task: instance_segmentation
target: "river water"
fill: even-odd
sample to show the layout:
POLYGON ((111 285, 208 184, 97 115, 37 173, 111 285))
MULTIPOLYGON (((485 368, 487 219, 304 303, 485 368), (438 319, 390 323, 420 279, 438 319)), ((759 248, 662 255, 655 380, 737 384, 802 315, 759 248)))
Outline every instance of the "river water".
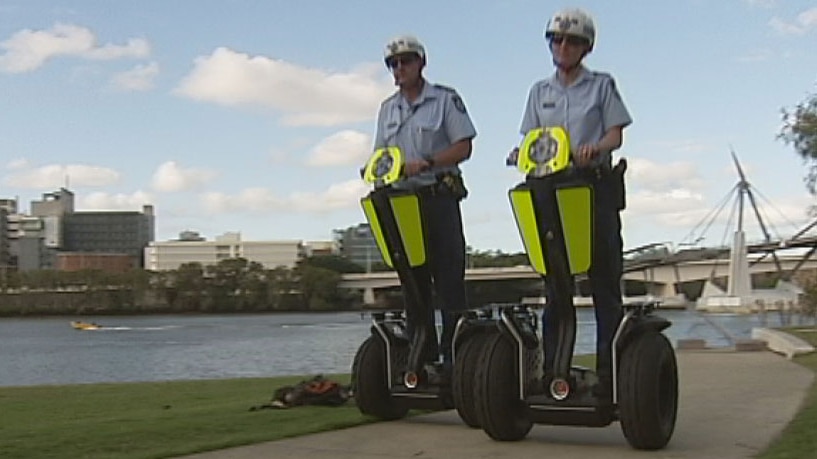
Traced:
MULTIPOLYGON (((370 318, 354 312, 313 314, 189 315, 164 315, 82 318, 103 325, 100 330, 84 331, 74 330, 69 323, 74 317, 0 318, 0 386, 139 381, 179 380, 314 374, 349 372, 356 348, 369 334, 370 318)), ((705 315, 689 310, 668 310, 659 312, 674 323, 666 332, 674 345, 681 338, 703 338, 710 347, 730 346, 730 340, 750 337, 751 327, 780 325, 782 318, 778 315, 705 315)), ((594 353, 595 327, 592 309, 581 309, 577 313, 579 326, 576 353, 594 353)))

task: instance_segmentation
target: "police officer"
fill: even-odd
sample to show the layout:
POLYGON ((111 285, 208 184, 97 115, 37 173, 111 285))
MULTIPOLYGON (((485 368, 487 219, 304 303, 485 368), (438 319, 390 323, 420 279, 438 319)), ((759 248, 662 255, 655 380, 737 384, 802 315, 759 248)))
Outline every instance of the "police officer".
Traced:
POLYGON ((443 329, 438 350, 434 308, 418 312, 425 317, 416 317, 417 311, 407 311, 409 333, 413 335, 415 324, 426 323, 426 335, 434 338, 428 341, 425 354, 426 362, 436 362, 440 352, 449 371, 451 363, 451 343, 459 311, 467 308, 464 277, 465 267, 465 243, 460 206, 460 202, 466 195, 459 165, 470 157, 476 132, 462 99, 454 89, 429 83, 423 76, 422 72, 427 63, 426 49, 416 37, 406 35, 394 38, 385 45, 384 60, 399 90, 383 101, 379 109, 374 145, 375 149, 397 145, 405 157, 404 178, 395 184, 395 188, 415 190, 421 198, 426 225, 429 263, 416 272, 421 293, 427 305, 431 304, 432 286, 441 303, 443 329))
MULTIPOLYGON (((613 78, 608 74, 588 70, 581 62, 593 50, 596 37, 595 25, 590 15, 580 9, 565 9, 554 14, 547 24, 544 34, 556 69, 553 76, 535 83, 530 90, 520 129, 523 135, 534 128, 549 126, 562 126, 569 132, 572 159, 579 172, 592 179, 594 190, 594 233, 592 265, 588 274, 594 303, 597 326, 597 372, 600 383, 595 390, 604 400, 611 399, 612 365, 611 342, 622 315, 622 299, 620 283, 622 272, 622 247, 620 211, 623 206, 623 184, 621 175, 611 174, 611 153, 622 145, 623 129, 631 123, 631 118, 618 92, 613 78)), ((543 312, 545 343, 545 373, 552 367, 555 357, 554 328, 548 320, 548 307, 543 312)))

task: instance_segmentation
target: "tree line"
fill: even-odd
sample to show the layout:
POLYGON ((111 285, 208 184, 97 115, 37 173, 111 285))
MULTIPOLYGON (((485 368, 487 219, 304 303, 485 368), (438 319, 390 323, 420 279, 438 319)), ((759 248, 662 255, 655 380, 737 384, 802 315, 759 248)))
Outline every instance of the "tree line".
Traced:
MULTIPOLYGON (((332 311, 360 309, 363 305, 362 291, 339 287, 343 274, 364 272, 364 268, 341 256, 324 255, 303 258, 293 268, 281 267, 269 269, 258 263, 242 258, 223 259, 214 265, 205 266, 199 263, 186 263, 173 270, 157 271, 134 269, 120 273, 97 270, 63 271, 52 270, 6 271, 0 281, 0 304, 0 313, 7 315, 25 312, 55 314, 89 313, 204 312, 332 311), (35 307, 33 303, 42 303, 45 297, 52 304, 47 307, 35 307), (77 296, 81 296, 82 310, 77 310, 77 296), (53 298, 58 297, 72 297, 72 301, 62 301, 53 298)), ((539 294, 541 282, 517 281, 484 282, 468 286, 472 307, 486 303, 518 301, 522 296, 539 294)), ((511 266, 528 263, 525 254, 505 254, 500 251, 479 252, 469 248, 470 265, 474 267, 511 266)), ((388 307, 402 307, 400 288, 385 292, 388 307)), ((390 269, 383 265, 379 269, 390 269)))

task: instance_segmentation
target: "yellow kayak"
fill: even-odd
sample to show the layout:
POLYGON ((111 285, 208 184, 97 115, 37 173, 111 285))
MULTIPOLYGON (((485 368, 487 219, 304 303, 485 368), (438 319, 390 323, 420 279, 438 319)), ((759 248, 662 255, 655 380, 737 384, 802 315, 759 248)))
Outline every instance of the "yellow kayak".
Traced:
POLYGON ((81 330, 96 330, 102 328, 102 326, 92 322, 72 321, 71 325, 74 329, 81 330))

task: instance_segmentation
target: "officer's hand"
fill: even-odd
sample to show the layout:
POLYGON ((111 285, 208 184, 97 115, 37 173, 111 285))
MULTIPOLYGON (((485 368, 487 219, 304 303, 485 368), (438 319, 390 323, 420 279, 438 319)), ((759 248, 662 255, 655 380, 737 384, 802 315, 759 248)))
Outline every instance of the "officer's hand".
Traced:
POLYGON ((580 167, 584 167, 590 165, 599 153, 598 149, 595 145, 589 144, 584 144, 579 147, 577 151, 575 151, 573 155, 576 165, 580 167))
POLYGON ((424 160, 412 160, 406 162, 404 166, 404 172, 407 177, 415 176, 430 168, 430 164, 424 160))
POLYGON ((365 174, 366 167, 364 166, 365 167, 361 167, 359 170, 360 177, 361 179, 364 178, 365 174))
POLYGON ((514 166, 518 164, 519 151, 519 147, 515 147, 509 152, 507 157, 506 158, 506 165, 509 166, 514 166))

